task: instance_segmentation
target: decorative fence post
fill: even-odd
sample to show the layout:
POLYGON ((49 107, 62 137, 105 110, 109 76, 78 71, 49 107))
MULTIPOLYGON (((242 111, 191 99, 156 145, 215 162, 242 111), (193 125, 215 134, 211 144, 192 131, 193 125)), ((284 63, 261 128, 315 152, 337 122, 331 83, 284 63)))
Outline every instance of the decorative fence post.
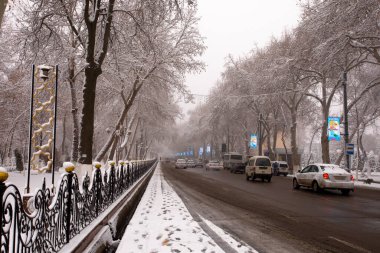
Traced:
POLYGON ((96 216, 100 215, 99 214, 101 202, 102 195, 101 197, 101 191, 102 181, 100 167, 101 169, 101 164, 96 162, 94 165, 95 169, 96 167, 95 174, 95 182, 93 182, 93 188, 95 185, 96 199, 95 204, 95 208, 96 216))
POLYGON ((128 162, 127 167, 127 184, 129 188, 130 185, 130 165, 128 162))
POLYGON ((3 239, 3 213, 4 209, 3 202, 3 196, 6 189, 6 186, 4 182, 6 181, 8 177, 8 173, 6 169, 1 167, 0 168, 0 206, 0 212, 1 210, 0 217, 0 227, 1 225, 0 234, 0 245, 2 245, 1 242, 3 239))
POLYGON ((119 164, 120 164, 119 171, 119 176, 118 178, 120 182, 119 181, 120 189, 125 187, 124 176, 124 161, 120 161, 119 164))
POLYGON ((114 188, 115 180, 115 163, 116 162, 112 161, 110 163, 111 166, 110 171, 110 176, 109 180, 110 184, 110 192, 111 200, 113 203, 114 198, 114 194, 115 186, 114 188))
POLYGON ((67 175, 68 179, 67 192, 68 190, 67 200, 66 213, 65 222, 66 228, 65 226, 66 243, 69 243, 70 239, 70 232, 71 210, 73 209, 72 204, 73 176, 74 175, 73 172, 75 168, 76 167, 72 164, 69 164, 65 166, 65 170, 68 174, 67 175))

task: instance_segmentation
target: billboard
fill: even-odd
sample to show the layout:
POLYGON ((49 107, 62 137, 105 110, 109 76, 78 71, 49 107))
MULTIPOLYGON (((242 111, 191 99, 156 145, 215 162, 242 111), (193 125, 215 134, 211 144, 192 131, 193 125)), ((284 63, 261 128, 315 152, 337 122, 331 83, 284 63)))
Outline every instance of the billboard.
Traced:
POLYGON ((257 147, 257 135, 255 134, 251 134, 250 136, 250 140, 249 147, 252 149, 256 149, 257 147))
POLYGON ((202 156, 203 154, 203 147, 200 147, 199 150, 199 156, 202 156))
POLYGON ((340 117, 328 117, 328 140, 331 141, 331 140, 340 141, 341 136, 340 135, 340 117))

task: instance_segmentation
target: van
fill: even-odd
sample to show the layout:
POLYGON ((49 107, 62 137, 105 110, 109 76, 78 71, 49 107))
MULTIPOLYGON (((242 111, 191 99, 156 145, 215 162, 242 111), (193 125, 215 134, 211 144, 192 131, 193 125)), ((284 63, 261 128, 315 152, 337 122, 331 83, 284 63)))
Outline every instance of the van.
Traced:
MULTIPOLYGON (((231 152, 223 155, 223 168, 226 169, 231 170, 231 172, 237 172, 242 166, 244 164, 243 159, 243 155, 240 154, 235 152, 231 152)), ((243 170, 242 173, 244 170, 243 168, 243 170)))
POLYGON ((268 156, 254 156, 249 159, 247 166, 245 168, 246 179, 254 181, 257 178, 261 178, 263 182, 265 179, 269 182, 271 181, 272 175, 273 174, 272 169, 271 162, 268 156))

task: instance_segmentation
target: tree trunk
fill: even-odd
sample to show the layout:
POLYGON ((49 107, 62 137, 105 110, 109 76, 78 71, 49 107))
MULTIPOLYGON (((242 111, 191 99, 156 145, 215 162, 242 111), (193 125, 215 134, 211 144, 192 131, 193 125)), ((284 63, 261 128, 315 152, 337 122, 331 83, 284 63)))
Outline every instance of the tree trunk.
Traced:
POLYGON ((311 151, 314 138, 318 131, 318 128, 314 130, 312 137, 309 144, 309 157, 307 163, 307 165, 309 165, 312 155, 311 151))
POLYGON ((291 121, 292 119, 290 131, 291 135, 291 143, 292 159, 293 171, 296 170, 296 171, 299 169, 300 161, 298 153, 297 140, 297 113, 295 108, 294 105, 291 109, 291 121))
POLYGON ((61 152, 63 159, 67 159, 65 157, 65 151, 66 153, 65 147, 66 131, 66 113, 65 113, 63 118, 62 125, 62 137, 61 152))
POLYGON ((20 172, 24 170, 23 159, 21 154, 19 150, 17 149, 15 149, 14 152, 14 154, 16 162, 16 170, 20 171, 20 172))
POLYGON ((275 159, 277 159, 277 141, 278 129, 277 124, 274 125, 273 134, 272 150, 274 158, 275 159))
POLYGON ((119 135, 116 134, 114 139, 112 147, 110 151, 110 153, 108 159, 110 160, 114 160, 114 157, 118 142, 120 138, 119 135))
POLYGON ((137 119, 135 130, 133 132, 132 138, 129 146, 127 151, 126 160, 130 160, 130 156, 134 141, 135 141, 136 133, 140 122, 140 118, 138 118, 138 121, 137 119))
POLYGON ((284 124, 282 131, 281 138, 285 151, 285 159, 288 164, 289 164, 288 155, 288 150, 285 139, 285 126, 284 124))
POLYGON ((2 3, 0 3, 0 29, 2 24, 2 23, 5 11, 6 11, 7 3, 8 5, 8 0, 2 0, 2 3))
POLYGON ((321 131, 321 141, 322 155, 322 159, 323 163, 330 163, 329 147, 328 132, 328 113, 325 108, 323 111, 323 123, 321 131))
POLYGON ((325 80, 323 80, 322 83, 322 99, 321 97, 322 102, 321 106, 322 110, 323 121, 321 133, 321 141, 322 159, 323 163, 330 163, 329 145, 328 136, 328 125, 329 107, 326 100, 327 98, 327 85, 325 80))
POLYGON ((97 79, 101 73, 101 68, 95 64, 91 64, 85 68, 85 82, 83 92, 83 103, 82 114, 80 135, 79 144, 79 152, 80 156, 78 161, 83 164, 92 164, 92 155, 93 139, 94 127, 95 105, 96 89, 97 79))
MULTIPOLYGON (((70 88, 71 102, 71 110, 73 122, 72 146, 71 155, 71 161, 77 162, 78 160, 79 146, 79 129, 78 110, 78 106, 75 85, 75 59, 73 51, 71 54, 68 60, 68 80, 70 88)), ((74 50, 74 49, 76 45, 73 32, 71 32, 71 36, 72 50, 74 50)))

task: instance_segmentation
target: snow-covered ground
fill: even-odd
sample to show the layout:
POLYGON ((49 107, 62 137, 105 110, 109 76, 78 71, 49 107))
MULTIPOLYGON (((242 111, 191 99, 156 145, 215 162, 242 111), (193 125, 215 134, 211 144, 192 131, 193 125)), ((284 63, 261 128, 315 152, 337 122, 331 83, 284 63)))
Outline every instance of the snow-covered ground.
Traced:
MULTIPOLYGON (((162 252, 224 252, 217 244, 201 227, 193 218, 180 198, 169 184, 164 180, 160 167, 158 166, 129 224, 117 250, 117 253, 162 252)), ((257 252, 246 244, 235 239, 229 234, 209 221, 201 217, 205 224, 232 248, 237 252, 248 253, 257 252)))

